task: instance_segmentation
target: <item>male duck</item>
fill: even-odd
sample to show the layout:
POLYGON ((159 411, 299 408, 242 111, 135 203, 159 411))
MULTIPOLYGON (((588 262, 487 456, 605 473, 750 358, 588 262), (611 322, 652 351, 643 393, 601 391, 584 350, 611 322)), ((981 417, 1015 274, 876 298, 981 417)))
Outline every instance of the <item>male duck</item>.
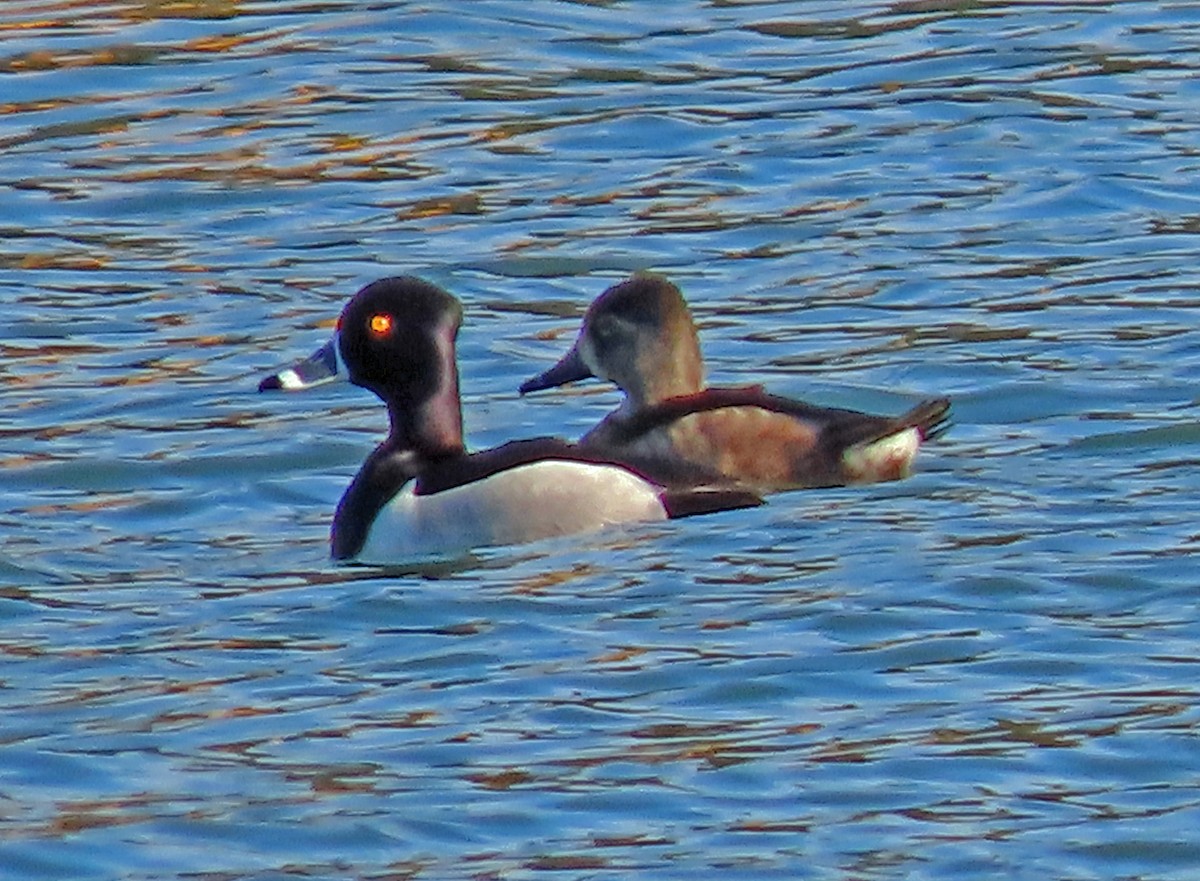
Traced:
POLYGON ((522 394, 593 376, 612 381, 626 393, 624 403, 579 441, 584 449, 605 449, 631 462, 668 461, 704 467, 759 491, 832 486, 897 479, 908 473, 921 443, 946 429, 950 402, 943 398, 927 400, 899 417, 882 417, 844 409, 826 408, 767 394, 760 387, 704 388, 703 363, 695 325, 678 287, 659 275, 638 274, 602 293, 588 309, 575 344, 555 366, 519 387, 522 394))
POLYGON ((762 503, 754 494, 734 488, 705 488, 698 468, 695 482, 666 487, 611 458, 552 438, 529 439, 468 455, 463 444, 455 344, 462 314, 460 302, 439 287, 411 276, 378 280, 359 291, 344 308, 333 339, 306 360, 263 379, 258 390, 301 389, 340 375, 378 395, 387 406, 391 426, 387 439, 369 455, 337 506, 331 534, 332 557, 337 561, 388 564, 453 553, 480 546, 506 544, 593 530, 614 523, 667 518, 762 503))

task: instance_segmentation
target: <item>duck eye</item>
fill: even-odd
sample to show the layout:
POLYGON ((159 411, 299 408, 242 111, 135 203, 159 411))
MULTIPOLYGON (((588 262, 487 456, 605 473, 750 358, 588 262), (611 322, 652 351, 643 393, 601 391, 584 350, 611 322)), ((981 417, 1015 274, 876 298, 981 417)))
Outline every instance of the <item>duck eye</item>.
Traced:
POLYGON ((369 326, 372 335, 380 338, 388 336, 392 332, 393 326, 393 319, 391 315, 384 313, 374 314, 370 319, 369 326))

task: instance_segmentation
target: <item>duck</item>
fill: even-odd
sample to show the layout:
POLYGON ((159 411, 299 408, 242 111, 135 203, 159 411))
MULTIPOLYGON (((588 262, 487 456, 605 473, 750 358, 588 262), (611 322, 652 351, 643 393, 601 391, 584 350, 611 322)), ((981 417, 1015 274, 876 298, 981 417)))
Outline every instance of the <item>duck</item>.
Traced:
POLYGON ((672 463, 678 467, 701 467, 758 492, 841 486, 899 479, 910 473, 920 446, 947 429, 951 402, 943 396, 922 401, 903 414, 892 417, 816 405, 767 393, 762 386, 706 387, 703 360, 696 326, 680 289, 663 275, 639 273, 605 290, 588 308, 574 343, 556 364, 519 386, 522 395, 593 377, 614 383, 625 394, 621 405, 578 440, 582 449, 603 449, 632 463, 672 463))
POLYGON ((333 337, 310 356, 262 378, 259 392, 303 390, 332 379, 344 379, 374 393, 386 406, 390 426, 386 437, 367 457, 336 506, 330 536, 331 556, 335 562, 390 565, 458 555, 479 547, 514 544, 600 529, 614 524, 667 519, 761 504, 761 497, 733 485, 715 485, 701 468, 671 483, 659 482, 598 448, 585 449, 553 436, 529 438, 470 453, 464 445, 456 346, 463 313, 460 301, 440 287, 413 275, 378 279, 359 290, 342 309, 333 337))

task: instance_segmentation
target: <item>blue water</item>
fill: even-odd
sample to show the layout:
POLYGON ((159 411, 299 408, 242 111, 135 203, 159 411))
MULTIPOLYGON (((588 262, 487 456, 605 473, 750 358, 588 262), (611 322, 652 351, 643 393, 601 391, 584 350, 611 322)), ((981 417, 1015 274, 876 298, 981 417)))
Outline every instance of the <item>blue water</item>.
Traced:
POLYGON ((44 0, 0 5, 0 878, 29 879, 541 878, 1194 879, 1200 872, 1200 692, 1197 688, 1200 317, 1200 8, 1184 3, 501 2, 44 0), (459 350, 468 440, 477 448, 532 434, 580 435, 618 401, 602 384, 521 399, 515 387, 564 351, 590 298, 639 267, 668 273, 695 309, 713 380, 885 413, 938 393, 954 398, 956 424, 903 483, 778 495, 764 508, 481 553, 461 564, 407 573, 330 566, 326 543, 333 504, 386 425, 372 396, 346 387, 275 397, 254 394, 258 376, 323 342, 344 299, 374 277, 415 272, 457 293, 467 309, 459 350))

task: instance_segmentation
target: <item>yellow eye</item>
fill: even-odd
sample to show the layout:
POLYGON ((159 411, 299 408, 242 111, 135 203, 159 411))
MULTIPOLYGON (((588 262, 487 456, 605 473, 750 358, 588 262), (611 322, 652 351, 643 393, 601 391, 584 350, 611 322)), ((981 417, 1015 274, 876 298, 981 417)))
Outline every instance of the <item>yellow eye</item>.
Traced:
POLYGON ((382 313, 371 316, 369 326, 372 334, 378 337, 386 336, 390 334, 393 328, 393 320, 391 315, 382 313))

